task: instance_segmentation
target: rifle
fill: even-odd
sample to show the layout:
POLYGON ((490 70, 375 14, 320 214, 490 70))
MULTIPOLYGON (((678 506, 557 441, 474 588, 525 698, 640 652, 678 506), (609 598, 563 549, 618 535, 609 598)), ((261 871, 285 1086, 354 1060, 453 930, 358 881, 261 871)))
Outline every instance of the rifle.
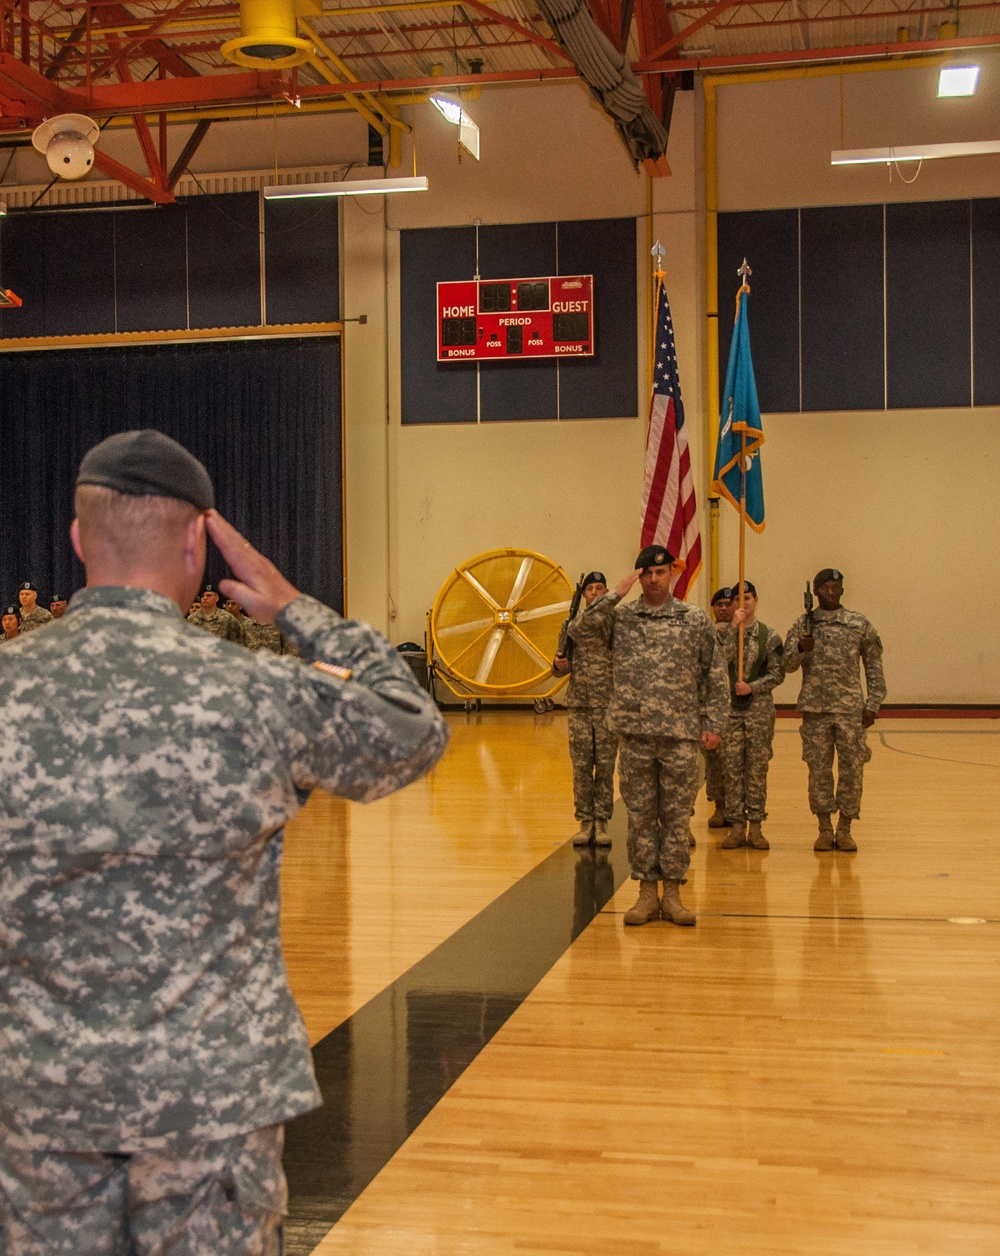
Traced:
POLYGON ((583 582, 587 573, 582 573, 575 588, 569 611, 568 617, 559 637, 556 654, 565 657, 571 664, 574 642, 569 638, 568 631, 569 625, 578 613, 583 594, 583 582))
POLYGON ((814 600, 810 582, 807 579, 806 583, 804 597, 804 608, 806 613, 807 627, 807 635, 812 636, 814 627, 813 616, 814 600))

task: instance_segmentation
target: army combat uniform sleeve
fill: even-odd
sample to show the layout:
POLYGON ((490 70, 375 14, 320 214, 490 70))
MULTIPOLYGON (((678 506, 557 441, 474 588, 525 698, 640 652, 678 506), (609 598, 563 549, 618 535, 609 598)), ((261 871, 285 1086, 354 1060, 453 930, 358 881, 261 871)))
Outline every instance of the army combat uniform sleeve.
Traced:
POLYGON ((866 689, 865 709, 876 714, 886 696, 887 688, 882 663, 883 647, 879 636, 873 625, 868 623, 862 636, 861 649, 861 657, 865 673, 866 689))
POLYGON ((701 674, 699 680, 699 694, 702 712, 702 731, 721 735, 726 725, 729 707, 729 686, 725 657, 717 639, 719 635, 706 615, 702 635, 700 650, 701 674))
POLYGON ((766 661, 763 674, 757 679, 750 683, 751 692, 755 694, 768 694, 784 680, 785 673, 783 661, 784 648, 780 635, 772 629, 768 633, 766 645, 766 661))
POLYGON ((786 635, 782 660, 784 671, 786 675, 800 668, 802 664, 803 655, 798 648, 799 639, 807 633, 807 622, 804 614, 797 618, 786 635))

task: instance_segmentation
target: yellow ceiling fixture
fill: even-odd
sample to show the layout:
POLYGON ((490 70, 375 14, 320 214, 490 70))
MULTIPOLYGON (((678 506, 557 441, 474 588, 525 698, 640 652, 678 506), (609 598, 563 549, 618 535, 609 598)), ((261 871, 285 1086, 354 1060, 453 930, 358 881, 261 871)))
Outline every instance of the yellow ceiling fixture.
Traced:
POLYGON ((230 61, 238 65, 255 69, 284 69, 303 64, 314 51, 312 43, 299 37, 296 32, 296 21, 299 16, 318 16, 322 11, 321 0, 240 0, 240 36, 222 45, 221 52, 230 61))

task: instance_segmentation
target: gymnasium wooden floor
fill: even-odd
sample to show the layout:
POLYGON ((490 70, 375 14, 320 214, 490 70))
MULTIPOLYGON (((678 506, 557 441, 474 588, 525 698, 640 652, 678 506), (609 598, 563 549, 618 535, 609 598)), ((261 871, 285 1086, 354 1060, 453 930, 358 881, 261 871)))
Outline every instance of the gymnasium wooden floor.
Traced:
POLYGON ((858 854, 814 855, 796 720, 779 719, 769 789, 768 853, 718 850, 702 792, 692 826, 698 842, 684 899, 700 913, 694 930, 661 923, 625 930, 620 919, 636 893, 624 877, 624 809, 617 802, 611 860, 565 846, 574 828, 564 714, 500 713, 451 716, 452 746, 432 777, 368 809, 316 795, 286 835, 284 926, 289 966, 330 1098, 323 1115, 290 1127, 288 1252, 294 1256, 467 1256, 664 1253, 688 1256, 996 1256, 1000 1249, 1000 817, 1000 721, 881 719, 873 730, 858 854))

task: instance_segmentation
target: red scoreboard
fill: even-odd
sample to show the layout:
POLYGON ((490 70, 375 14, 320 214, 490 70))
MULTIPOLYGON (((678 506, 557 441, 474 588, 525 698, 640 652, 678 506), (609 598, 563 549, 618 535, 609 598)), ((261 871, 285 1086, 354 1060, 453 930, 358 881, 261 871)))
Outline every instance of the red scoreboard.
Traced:
POLYGON ((473 360, 507 360, 520 358, 592 356, 594 352, 594 326, 593 277, 588 275, 502 280, 447 282, 437 283, 438 361, 473 360))

